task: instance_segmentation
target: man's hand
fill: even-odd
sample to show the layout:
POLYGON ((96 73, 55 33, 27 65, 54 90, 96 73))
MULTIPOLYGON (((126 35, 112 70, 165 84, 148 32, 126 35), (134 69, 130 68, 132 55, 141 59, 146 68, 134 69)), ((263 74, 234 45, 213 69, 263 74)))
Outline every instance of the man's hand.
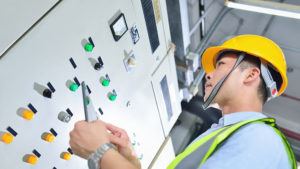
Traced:
POLYGON ((111 132, 109 135, 109 141, 114 144, 115 144, 118 149, 119 153, 133 164, 138 168, 140 169, 141 167, 141 165, 136 153, 128 136, 127 132, 123 129, 117 127, 113 125, 108 123, 104 123, 107 129, 111 132))
POLYGON ((86 159, 102 145, 106 143, 110 142, 110 136, 104 124, 101 120, 98 120, 90 122, 82 121, 76 122, 74 128, 70 133, 70 144, 71 148, 74 153, 75 154, 85 159, 86 159))

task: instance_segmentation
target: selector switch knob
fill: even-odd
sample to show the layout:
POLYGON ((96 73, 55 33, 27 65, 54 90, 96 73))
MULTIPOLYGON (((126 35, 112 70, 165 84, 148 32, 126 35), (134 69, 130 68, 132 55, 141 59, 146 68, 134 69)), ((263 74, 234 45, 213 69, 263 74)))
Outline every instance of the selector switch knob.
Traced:
POLYGON ((131 66, 135 66, 136 65, 135 58, 134 60, 131 56, 128 60, 128 65, 131 66))
POLYGON ((96 63, 94 66, 95 71, 96 70, 100 70, 101 68, 101 67, 100 63, 96 63))
POLYGON ((136 58, 133 52, 131 52, 128 57, 127 56, 124 60, 125 67, 128 72, 132 71, 134 67, 135 67, 137 63, 136 58))
POLYGON ((71 119, 72 116, 69 114, 65 112, 60 112, 58 116, 58 119, 63 122, 68 123, 71 119))
POLYGON ((98 60, 98 61, 96 64, 95 62, 94 69, 99 71, 102 67, 103 69, 103 66, 104 64, 102 59, 99 55, 98 60))
POLYGON ((43 96, 49 98, 53 97, 52 96, 52 92, 48 89, 45 89, 43 92, 43 96))

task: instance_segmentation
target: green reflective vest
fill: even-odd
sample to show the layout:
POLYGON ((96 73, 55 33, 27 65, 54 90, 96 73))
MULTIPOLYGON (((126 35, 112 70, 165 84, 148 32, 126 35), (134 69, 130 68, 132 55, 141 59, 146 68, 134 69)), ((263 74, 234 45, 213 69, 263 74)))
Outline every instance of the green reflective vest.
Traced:
POLYGON ((263 119, 247 120, 232 125, 226 126, 215 131, 203 137, 196 141, 187 148, 180 154, 175 158, 167 168, 168 169, 196 169, 200 166, 215 152, 218 145, 222 143, 227 139, 236 131, 241 127, 247 124, 252 123, 264 123, 271 126, 282 139, 290 162, 293 169, 297 169, 297 166, 294 154, 289 143, 284 135, 280 130, 275 127, 275 120, 270 118, 265 118, 263 119))

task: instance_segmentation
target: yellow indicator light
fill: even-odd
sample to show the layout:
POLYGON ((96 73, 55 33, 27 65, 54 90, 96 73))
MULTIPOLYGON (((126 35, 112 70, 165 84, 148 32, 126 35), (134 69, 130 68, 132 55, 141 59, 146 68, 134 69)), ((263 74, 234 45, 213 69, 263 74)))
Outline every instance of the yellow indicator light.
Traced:
POLYGON ((46 133, 45 140, 45 141, 50 142, 50 143, 54 141, 55 140, 55 136, 53 134, 49 133, 47 135, 46 133))
POLYGON ((6 134, 3 134, 1 139, 4 143, 9 144, 13 141, 14 138, 12 134, 8 133, 4 133, 6 134))
POLYGON ((71 158, 71 154, 68 152, 64 152, 61 154, 61 158, 65 160, 70 160, 71 158))
POLYGON ((25 110, 23 114, 23 118, 27 120, 31 120, 34 116, 34 113, 33 112, 29 110, 25 110))
POLYGON ((28 163, 31 164, 36 164, 36 163, 38 160, 38 158, 34 155, 30 155, 27 160, 28 163))

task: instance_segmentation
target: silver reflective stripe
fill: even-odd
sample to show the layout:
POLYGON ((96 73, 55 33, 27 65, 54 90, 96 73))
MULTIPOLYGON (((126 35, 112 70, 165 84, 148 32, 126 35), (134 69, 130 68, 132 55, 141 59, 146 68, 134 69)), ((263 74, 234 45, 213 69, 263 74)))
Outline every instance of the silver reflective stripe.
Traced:
POLYGON ((210 139, 198 148, 193 152, 180 161, 180 163, 174 168, 177 169, 197 169, 200 165, 200 164, 216 138, 219 135, 225 131, 231 127, 229 127, 225 129, 216 134, 215 136, 210 139))
POLYGON ((271 99, 276 97, 278 92, 277 89, 276 83, 273 79, 271 74, 267 66, 267 62, 261 59, 261 64, 260 68, 261 70, 261 74, 263 78, 266 85, 268 96, 268 102, 271 99))

